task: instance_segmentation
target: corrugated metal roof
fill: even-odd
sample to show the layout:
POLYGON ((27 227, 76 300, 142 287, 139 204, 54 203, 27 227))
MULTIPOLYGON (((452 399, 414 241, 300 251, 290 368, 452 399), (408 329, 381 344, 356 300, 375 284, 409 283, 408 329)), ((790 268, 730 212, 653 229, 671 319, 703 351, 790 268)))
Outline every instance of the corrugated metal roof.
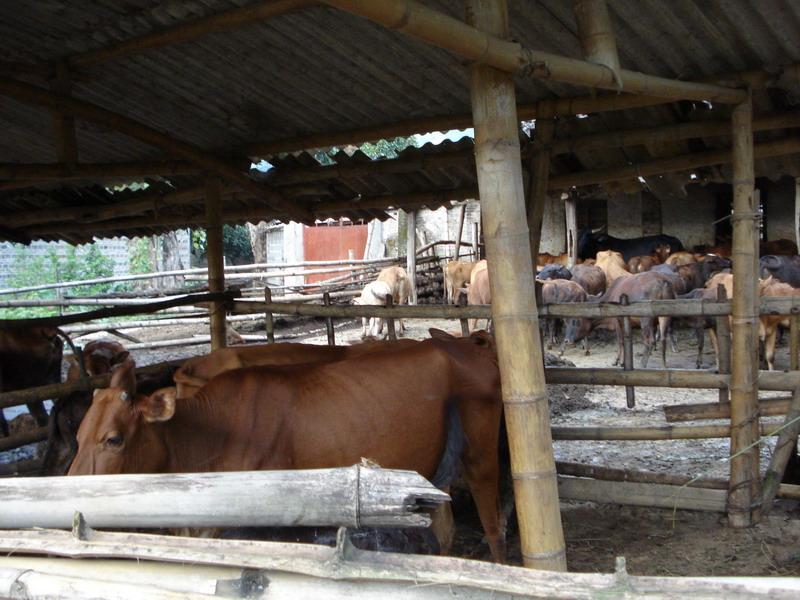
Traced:
MULTIPOLYGON (((470 112, 468 72, 460 58, 359 18, 320 5, 257 23, 125 57, 84 70, 74 87, 73 95, 133 118, 176 137, 215 152, 312 133, 340 131, 418 118, 470 112)), ((608 0, 623 67, 666 77, 697 79, 717 74, 800 62, 800 3, 781 0, 608 0)), ((0 2, 0 60, 32 62, 51 61, 255 2, 240 0, 98 0, 40 0, 26 3, 0 2)), ((571 2, 560 0, 510 0, 512 37, 531 48, 580 58, 581 54, 571 2)), ((294 196, 308 203, 342 200, 349 197, 439 191, 476 185, 470 167, 450 168, 328 181, 322 193, 294 196)), ((0 96, 0 162, 54 162, 57 158, 50 137, 53 116, 48 112, 0 96)), ((727 116, 728 107, 676 102, 669 105, 559 120, 558 133, 572 135, 727 116)), ((724 145, 728 140, 711 139, 579 153, 553 159, 554 174, 625 165, 724 145)), ((94 124, 81 121, 76 125, 81 160, 88 163, 163 158, 161 151, 94 124)), ((50 206, 70 206, 74 202, 120 202, 122 196, 77 184, 53 191, 42 187, 39 196, 8 191, 0 193, 0 206, 10 211, 41 206, 44 192, 50 206)), ((517 79, 518 101, 526 103, 548 98, 587 94, 586 89, 529 79, 517 79)), ((796 110, 800 89, 757 91, 754 100, 757 112, 796 110)), ((800 174, 797 158, 758 161, 763 175, 800 174)), ((462 19, 462 0, 429 0, 427 4, 462 19)), ((280 170, 308 166, 312 156, 274 158, 280 170)), ((233 210, 258 207, 254 201, 235 194, 226 201, 233 210)), ((407 150, 402 157, 464 149, 446 146, 407 150)), ((184 206, 163 212, 175 218, 197 214, 197 207, 184 206)), ((175 178, 171 184, 180 189, 200 183, 192 178, 175 178)), ((123 228, 113 233, 147 233, 161 228, 123 228)), ((337 163, 350 164, 367 158, 336 156, 337 163)), ((381 212, 350 210, 350 215, 366 218, 381 212)), ((756 139, 780 137, 780 132, 763 132, 756 139)), ((708 177, 715 178, 725 171, 711 169, 708 177)))

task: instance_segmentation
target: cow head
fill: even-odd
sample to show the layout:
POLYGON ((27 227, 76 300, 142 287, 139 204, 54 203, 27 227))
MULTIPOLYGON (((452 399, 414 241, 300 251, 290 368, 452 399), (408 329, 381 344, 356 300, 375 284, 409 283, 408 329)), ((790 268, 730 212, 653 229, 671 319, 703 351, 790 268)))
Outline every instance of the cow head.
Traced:
POLYGON ((150 396, 136 396, 136 384, 134 374, 135 364, 132 359, 128 359, 114 368, 109 388, 96 390, 91 405, 78 430, 78 451, 67 475, 79 475, 158 472, 166 458, 164 446, 158 434, 150 424, 169 420, 174 415, 176 395, 175 388, 160 389, 150 396))

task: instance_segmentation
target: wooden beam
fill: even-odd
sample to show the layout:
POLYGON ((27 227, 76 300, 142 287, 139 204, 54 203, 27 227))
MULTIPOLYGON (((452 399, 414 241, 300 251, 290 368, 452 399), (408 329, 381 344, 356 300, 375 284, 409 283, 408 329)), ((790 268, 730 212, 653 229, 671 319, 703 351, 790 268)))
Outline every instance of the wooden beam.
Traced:
POLYGON ((549 146, 555 130, 555 121, 551 119, 538 119, 534 132, 534 142, 536 149, 533 154, 528 172, 528 185, 527 218, 529 230, 529 239, 532 262, 534 269, 538 263, 538 259, 544 210, 548 197, 548 184, 550 165, 550 155, 549 146))
POLYGON ((262 21, 291 12, 300 10, 316 3, 311 0, 270 0, 210 15, 159 31, 121 41, 111 45, 68 57, 69 65, 79 68, 91 67, 110 61, 168 45, 184 43, 211 33, 229 30, 251 23, 262 21))
MULTIPOLYGON (((676 142, 694 138, 725 136, 730 136, 730 120, 692 122, 666 125, 657 127, 620 130, 578 136, 571 138, 558 140, 553 143, 551 150, 553 154, 561 154, 608 148, 619 148, 663 142, 676 142)), ((795 113, 776 113, 753 118, 753 131, 766 131, 800 127, 800 114, 795 113)))
MULTIPOLYGON (((99 181, 129 177, 133 178, 152 176, 196 175, 202 171, 193 163, 186 161, 165 161, 135 161, 129 162, 68 164, 64 162, 54 163, 0 163, 0 180, 23 180, 31 182, 76 179, 88 179, 99 181)), ((246 167, 243 163, 243 170, 249 169, 249 160, 246 167)))
MULTIPOLYGON (((505 412, 523 563, 526 567, 562 571, 566 570, 565 544, 560 516, 549 416, 534 288, 534 268, 531 260, 522 175, 514 83, 510 75, 485 64, 475 64, 470 67, 470 86, 475 136, 475 149, 479 188, 483 199, 482 216, 489 267, 493 317, 505 412)), ((475 26, 494 35, 508 36, 508 16, 505 0, 466 0, 467 16, 475 26)), ((392 2, 379 4, 388 7, 392 2)))
POLYGON ((605 66, 527 48, 516 42, 507 41, 496 35, 488 34, 457 19, 413 0, 386 0, 379 2, 368 0, 323 0, 328 4, 449 51, 478 64, 489 66, 510 74, 556 82, 682 100, 705 100, 735 104, 743 101, 748 95, 742 90, 708 84, 687 82, 649 75, 624 69, 617 71, 618 78, 605 66))
MULTIPOLYGON (((610 182, 688 170, 705 166, 730 163, 733 155, 729 148, 656 159, 635 165, 566 174, 550 178, 548 187, 551 191, 562 190, 567 188, 601 184, 610 182)), ((756 159, 800 153, 800 137, 793 137, 757 144, 753 150, 756 159)))
POLYGON ((611 23, 606 0, 573 0, 573 8, 584 57, 587 61, 608 67, 617 81, 621 90, 622 86, 619 76, 620 65, 616 43, 611 23))
POLYGON ((758 225, 760 218, 754 192, 755 185, 753 139, 751 126, 752 104, 749 100, 735 107, 732 115, 733 209, 733 245, 732 256, 737 284, 732 297, 732 353, 730 395, 731 409, 731 452, 728 521, 732 527, 746 527, 756 522, 759 509, 753 504, 760 503, 759 447, 755 444, 759 436, 758 397, 758 282, 759 264, 758 225))
MULTIPOLYGON (((74 117, 54 109, 53 113, 54 133, 57 157, 59 161, 68 165, 78 163, 78 151, 74 117)), ((68 65, 62 61, 56 65, 56 76, 50 83, 50 88, 54 93, 65 96, 71 96, 72 84, 68 65)))
MULTIPOLYGON (((225 287, 224 261, 222 227, 222 203, 220 193, 220 181, 214 176, 209 175, 206 179, 205 187, 206 230, 207 234, 206 244, 207 256, 209 293, 223 292, 225 287)), ((226 306, 224 302, 214 302, 210 308, 210 323, 211 345, 212 350, 226 347, 226 306)))
POLYGON ((240 188, 300 221, 307 221, 311 219, 311 215, 297 205, 286 200, 277 192, 251 179, 234 166, 193 144, 179 140, 130 118, 84 101, 64 97, 32 85, 0 76, 0 94, 13 98, 18 101, 61 111, 68 114, 100 124, 169 153, 192 161, 198 165, 234 183, 240 188))
MULTIPOLYGON (((731 413, 731 407, 729 402, 710 402, 712 403, 688 404, 672 405, 663 407, 665 418, 668 423, 697 420, 730 419, 731 413)), ((793 398, 787 397, 769 398, 759 400, 758 404, 760 416, 766 416, 785 415, 793 398)))

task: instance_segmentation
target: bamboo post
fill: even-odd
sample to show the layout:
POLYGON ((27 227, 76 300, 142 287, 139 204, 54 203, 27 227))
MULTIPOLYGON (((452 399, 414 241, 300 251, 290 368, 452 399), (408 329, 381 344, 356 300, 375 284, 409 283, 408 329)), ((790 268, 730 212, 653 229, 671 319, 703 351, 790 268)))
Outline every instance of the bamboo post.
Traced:
MULTIPOLYGON (((720 316, 715 319, 715 325, 717 344, 717 360, 720 373, 729 374, 731 371, 731 343, 730 320, 729 316, 720 316)), ((727 296, 727 292, 723 284, 719 284, 717 290, 717 300, 721 302, 728 300, 727 296)), ((728 388, 719 389, 719 402, 728 402, 730 393, 728 388)))
MULTIPOLYGON (((326 320, 327 344, 330 346, 335 346, 335 333, 333 319, 331 316, 325 318, 326 320)), ((325 292, 323 295, 323 303, 326 307, 331 305, 331 301, 329 292, 325 292)))
POLYGON ((608 67, 612 72, 619 88, 623 88, 619 73, 620 67, 616 44, 607 7, 606 0, 573 0, 573 10, 575 15, 578 32, 582 47, 584 58, 588 61, 608 67))
POLYGON ((790 317, 790 370, 796 370, 800 369, 799 363, 800 361, 800 318, 797 314, 790 317))
POLYGON ((577 209, 577 199, 571 195, 564 200, 565 206, 566 249, 568 256, 568 268, 574 267, 578 259, 578 242, 577 209))
MULTIPOLYGON (((265 330, 268 343, 273 343, 275 342, 273 313, 270 311, 265 311, 265 330)), ((264 298, 266 303, 271 303, 272 299, 271 290, 268 285, 264 287, 264 298)))
POLYGON ((460 255, 461 241, 462 237, 465 218, 466 208, 466 204, 462 203, 459 207, 458 218, 458 223, 456 232, 454 254, 453 260, 457 261, 460 260, 460 255))
MULTIPOLYGON (((462 337, 468 337, 470 333, 469 328, 469 319, 464 318, 459 319, 461 329, 462 337)), ((463 294, 459 294, 458 299, 458 306, 464 308, 467 304, 467 297, 463 294)))
POLYGON ((477 221, 472 224, 473 234, 472 244, 473 260, 475 262, 481 261, 480 252, 480 223, 477 221))
POLYGON ((754 186, 753 140, 751 127, 752 105, 749 99, 735 107, 732 114, 733 200, 733 245, 732 258, 736 283, 732 303, 731 419, 732 432, 728 521, 732 527, 747 527, 757 520, 757 513, 753 513, 754 503, 760 501, 759 448, 753 445, 759 437, 759 424, 757 400, 758 380, 758 251, 758 224, 759 214, 755 203, 754 186))
MULTIPOLYGON (((224 262, 222 230, 222 204, 220 196, 220 183, 217 177, 210 175, 206 177, 206 197, 205 201, 206 213, 208 278, 210 292, 222 292, 225 287, 224 262)), ((226 347, 226 310, 224 302, 215 302, 211 305, 210 314, 210 322, 211 344, 212 350, 226 347)))
MULTIPOLYGON (((492 308, 510 451, 523 563, 526 567, 561 571, 566 570, 565 544, 561 522, 536 304, 531 249, 524 244, 529 238, 526 215, 513 78, 482 63, 470 67, 470 85, 475 138, 476 163, 482 210, 483 227, 491 277, 492 308)), ((504 0, 466 0, 467 20, 481 30, 504 37, 508 36, 507 6, 504 0)))
POLYGON ((785 428, 780 431, 769 466, 766 472, 764 480, 761 510, 763 514, 769 513, 776 494, 791 454, 795 450, 798 437, 800 433, 800 387, 795 392, 784 423, 785 428))
POLYGON ((416 260, 416 211, 411 210, 406 213, 407 229, 407 250, 406 254, 407 268, 407 272, 411 286, 411 293, 409 299, 409 304, 417 304, 416 260))
POLYGON ((529 230, 532 261, 534 269, 538 262, 538 256, 541 238, 542 223, 545 205, 547 201, 550 155, 549 146, 554 136, 555 124, 554 119, 538 119, 536 123, 536 127, 534 131, 536 148, 529 167, 529 176, 527 216, 529 230))
MULTIPOLYGON (((623 367, 625 371, 632 371, 634 366, 633 343, 631 317, 622 317, 623 341, 623 367)), ((627 407, 630 408, 635 408, 635 388, 632 386, 625 386, 627 407)), ((620 298, 620 304, 623 306, 629 306, 629 297, 624 293, 620 298)))
MULTIPOLYGON (((387 329, 387 335, 390 340, 396 340, 397 338, 396 334, 395 321, 393 317, 386 317, 387 329)), ((391 294, 387 294, 386 299, 386 307, 390 309, 393 307, 393 298, 391 294)))

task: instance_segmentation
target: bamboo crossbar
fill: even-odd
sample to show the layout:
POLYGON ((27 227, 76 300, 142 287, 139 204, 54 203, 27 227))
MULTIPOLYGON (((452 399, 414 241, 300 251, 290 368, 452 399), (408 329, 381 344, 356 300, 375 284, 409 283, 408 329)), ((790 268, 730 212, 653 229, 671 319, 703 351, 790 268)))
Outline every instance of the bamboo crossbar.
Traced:
MULTIPOLYGON (((700 420, 729 419, 731 414, 731 406, 729 402, 713 402, 709 403, 672 405, 663 407, 666 422, 678 422, 700 420)), ((789 409, 792 397, 783 397, 779 398, 773 398, 759 399, 758 408, 760 416, 770 416, 785 415, 789 409)))
POLYGON ((40 427, 32 430, 6 437, 0 437, 0 452, 2 452, 42 441, 48 438, 49 431, 49 427, 40 427))
MULTIPOLYGON (((596 440, 617 441, 633 441, 691 439, 725 438, 730 437, 731 428, 730 424, 720 425, 676 426, 672 425, 631 427, 552 427, 553 440, 592 441, 596 440)), ((774 436, 783 423, 777 422, 761 422, 761 435, 774 436)))
POLYGON ((516 42, 507 41, 413 0, 385 0, 379 3, 366 0, 323 0, 328 4, 441 48, 474 62, 516 75, 576 85, 668 98, 691 100, 708 100, 726 103, 740 103, 748 97, 744 91, 717 85, 679 81, 621 69, 615 73, 602 65, 530 49, 516 42))

